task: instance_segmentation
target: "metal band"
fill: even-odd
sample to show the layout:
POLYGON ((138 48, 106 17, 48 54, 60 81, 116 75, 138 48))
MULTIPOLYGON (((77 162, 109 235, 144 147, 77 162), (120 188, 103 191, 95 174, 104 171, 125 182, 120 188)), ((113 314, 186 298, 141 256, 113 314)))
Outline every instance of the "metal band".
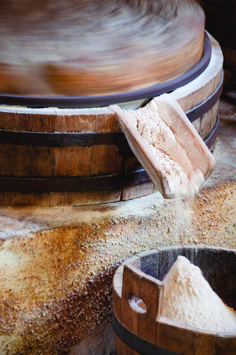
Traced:
POLYGON ((123 103, 158 96, 164 93, 172 91, 190 82, 200 75, 207 67, 210 61, 212 49, 211 46, 211 42, 206 32, 205 33, 204 40, 203 55, 199 62, 185 73, 171 80, 142 89, 110 95, 92 96, 72 96, 41 97, 14 95, 0 94, 0 105, 15 105, 38 108, 42 107, 75 108, 83 108, 107 106, 107 105, 123 103))
POLYGON ((115 332, 120 339, 129 347, 140 354, 141 355, 178 355, 178 353, 162 348, 145 340, 144 339, 139 337, 122 325, 113 313, 112 318, 112 325, 115 332))
POLYGON ((53 133, 22 131, 18 131, 0 130, 0 144, 23 145, 28 145, 40 147, 62 147, 75 146, 88 147, 96 145, 113 145, 117 146, 120 156, 129 156, 133 155, 126 139, 122 132, 102 133, 98 133, 94 132, 90 133, 81 132, 71 133, 70 132, 64 133, 53 133))
POLYGON ((110 175, 91 177, 77 177, 55 178, 42 178, 8 177, 0 177, 0 191, 6 192, 7 191, 27 193, 39 193, 62 192, 77 192, 90 191, 113 190, 125 187, 134 186, 152 181, 144 169, 141 170, 122 175, 110 175))
POLYGON ((216 140, 219 130, 220 117, 218 113, 217 117, 217 121, 212 131, 211 132, 211 133, 204 141, 208 148, 210 149, 212 147, 216 140))

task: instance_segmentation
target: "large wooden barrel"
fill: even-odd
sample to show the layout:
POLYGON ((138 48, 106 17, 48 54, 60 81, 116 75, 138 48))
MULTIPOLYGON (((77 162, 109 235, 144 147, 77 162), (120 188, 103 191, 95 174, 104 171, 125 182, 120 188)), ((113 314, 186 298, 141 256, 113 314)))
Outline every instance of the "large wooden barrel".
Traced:
POLYGON ((178 255, 184 256, 201 269, 204 276, 218 296, 229 306, 236 310, 236 250, 220 249, 212 247, 188 247, 171 247, 148 251, 135 255, 123 263, 116 271, 113 280, 113 326, 116 333, 116 341, 117 355, 148 355, 161 354, 166 355, 183 354, 187 355, 200 354, 204 355, 213 354, 219 354, 230 355, 236 353, 236 332, 225 333, 205 331, 189 326, 185 326, 175 321, 164 318, 157 314, 161 301, 161 290, 163 286, 163 278, 175 261, 178 255), (143 307, 137 308, 131 307, 129 302, 134 296, 143 307))
MULTIPOLYGON (((2 104, 0 108, 0 204, 9 206, 20 205, 52 206, 73 205, 83 205, 115 201, 126 200, 152 193, 155 189, 152 182, 131 151, 114 115, 108 107, 76 108, 71 109, 51 107, 44 108, 15 106, 11 105, 2 104)), ((209 147, 213 145, 217 135, 219 98, 222 87, 222 68, 223 58, 221 50, 217 42, 210 35, 210 42, 211 51, 210 62, 202 72, 192 80, 177 87, 170 93, 178 101, 201 136, 209 147)), ((131 102, 133 108, 137 107, 137 102, 131 102)), ((142 100, 142 104, 151 97, 147 97, 142 100)), ((125 102, 125 108, 130 105, 125 102)))

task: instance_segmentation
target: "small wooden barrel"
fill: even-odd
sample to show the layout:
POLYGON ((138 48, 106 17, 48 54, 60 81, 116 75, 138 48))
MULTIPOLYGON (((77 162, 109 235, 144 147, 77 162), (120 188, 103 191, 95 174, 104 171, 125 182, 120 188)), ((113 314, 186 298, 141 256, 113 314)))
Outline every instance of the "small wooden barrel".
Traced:
POLYGON ((211 247, 201 247, 183 246, 162 248, 141 253, 134 256, 123 263, 116 271, 113 280, 113 325, 116 335, 116 341, 117 355, 151 355, 160 354, 167 355, 182 354, 189 355, 200 354, 204 355, 215 354, 231 355, 236 353, 236 333, 219 333, 203 331, 189 326, 184 327, 177 322, 162 318, 158 314, 159 299, 161 290, 163 286, 163 278, 176 260, 178 255, 184 256, 200 268, 212 288, 226 304, 236 310, 236 251, 211 247), (134 296, 142 306, 138 309, 131 308, 130 301, 134 296))
MULTIPOLYGON (((125 200, 146 195, 155 191, 154 185, 131 151, 114 115, 107 107, 73 109, 57 108, 30 108, 1 105, 0 110, 0 205, 5 206, 29 205, 42 206, 84 205, 125 200)), ((222 72, 223 58, 221 50, 217 42, 211 36, 211 56, 209 64, 205 70, 193 80, 170 93, 180 104, 195 127, 208 146, 212 147, 216 139, 219 120, 218 115, 218 107, 222 86, 222 72)))

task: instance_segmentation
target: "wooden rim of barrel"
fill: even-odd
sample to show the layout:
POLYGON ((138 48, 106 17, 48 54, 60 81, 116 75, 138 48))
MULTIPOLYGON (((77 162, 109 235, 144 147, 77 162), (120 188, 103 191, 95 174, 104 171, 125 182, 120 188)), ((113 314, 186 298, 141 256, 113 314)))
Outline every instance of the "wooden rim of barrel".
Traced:
MULTIPOLYGON (((30 162, 26 167, 30 168, 31 161, 36 164, 35 159, 38 155, 40 150, 44 149, 44 158, 48 152, 56 151, 57 159, 62 158, 65 150, 69 155, 69 150, 84 149, 96 151, 100 158, 103 149, 108 155, 112 149, 112 159, 118 159, 120 168, 116 170, 97 173, 96 166, 95 173, 85 174, 70 172, 70 165, 74 164, 75 154, 72 158, 68 155, 68 171, 60 175, 49 175, 37 174, 31 175, 27 169, 18 174, 2 173, 0 180, 0 191, 3 205, 41 205, 45 206, 66 205, 84 205, 92 203, 110 202, 126 200, 146 195, 156 191, 145 171, 135 160, 113 114, 107 107, 80 109, 40 108, 42 109, 10 106, 2 105, 0 109, 0 127, 1 143, 5 150, 5 155, 9 156, 6 164, 2 160, 2 165, 6 170, 10 162, 10 150, 14 157, 22 151, 23 164, 27 158, 30 162), (27 156, 29 150, 32 150, 31 160, 27 156)), ((210 147, 214 144, 219 126, 218 105, 223 83, 222 68, 223 58, 221 50, 217 42, 208 34, 211 41, 212 51, 210 62, 202 74, 187 84, 169 93, 181 106, 201 136, 210 147)), ((44 161, 40 160, 36 169, 43 165, 44 161)), ((83 154, 75 159, 86 159, 83 154)), ((63 160, 61 167, 55 166, 60 171, 63 167, 63 160)), ((91 170, 91 165, 87 169, 91 170)))
POLYGON ((203 246, 181 246, 165 247, 139 253, 126 260, 116 271, 113 278, 113 325, 116 335, 117 355, 122 355, 125 348, 128 355, 150 355, 158 353, 169 355, 178 353, 191 354, 200 353, 205 354, 214 353, 215 349, 225 354, 231 354, 236 348, 236 333, 216 332, 204 331, 160 316, 161 298, 163 285, 162 280, 175 261, 178 255, 184 256, 200 268, 215 292, 230 306, 236 309, 235 290, 236 250, 201 245, 203 246), (130 306, 130 300, 134 297, 139 300, 142 307, 136 309, 130 306), (223 281, 221 276, 227 274, 229 279, 223 281))

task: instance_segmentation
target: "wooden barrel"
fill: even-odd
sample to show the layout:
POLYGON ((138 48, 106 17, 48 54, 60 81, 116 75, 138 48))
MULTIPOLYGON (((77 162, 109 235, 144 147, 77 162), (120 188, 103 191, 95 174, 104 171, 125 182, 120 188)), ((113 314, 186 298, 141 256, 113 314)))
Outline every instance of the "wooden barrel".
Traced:
MULTIPOLYGON (((1 105, 0 110, 0 204, 10 206, 24 205, 47 206, 82 205, 126 200, 152 193, 155 189, 152 182, 131 151, 114 115, 107 107, 83 108, 34 108, 15 106, 1 105)), ((223 57, 218 43, 211 37, 211 56, 209 64, 204 71, 193 80, 169 93, 178 101, 197 130, 210 148, 216 139, 219 120, 217 114, 222 85, 222 69, 223 57)))
POLYGON ((163 286, 163 277, 168 272, 178 255, 184 256, 201 269, 204 276, 213 289, 226 304, 236 310, 236 251, 211 247, 197 247, 188 246, 184 247, 169 247, 145 252, 135 255, 123 263, 116 271, 113 280, 113 325, 116 335, 116 341, 117 355, 148 355, 161 354, 166 355, 183 354, 187 355, 200 354, 204 355, 213 354, 222 354, 227 355, 236 353, 236 333, 210 332, 204 331, 188 326, 182 326, 177 322, 162 318, 158 314, 158 307, 160 302, 160 293, 163 286), (141 309, 132 309, 129 303, 133 296, 143 305, 141 309))

